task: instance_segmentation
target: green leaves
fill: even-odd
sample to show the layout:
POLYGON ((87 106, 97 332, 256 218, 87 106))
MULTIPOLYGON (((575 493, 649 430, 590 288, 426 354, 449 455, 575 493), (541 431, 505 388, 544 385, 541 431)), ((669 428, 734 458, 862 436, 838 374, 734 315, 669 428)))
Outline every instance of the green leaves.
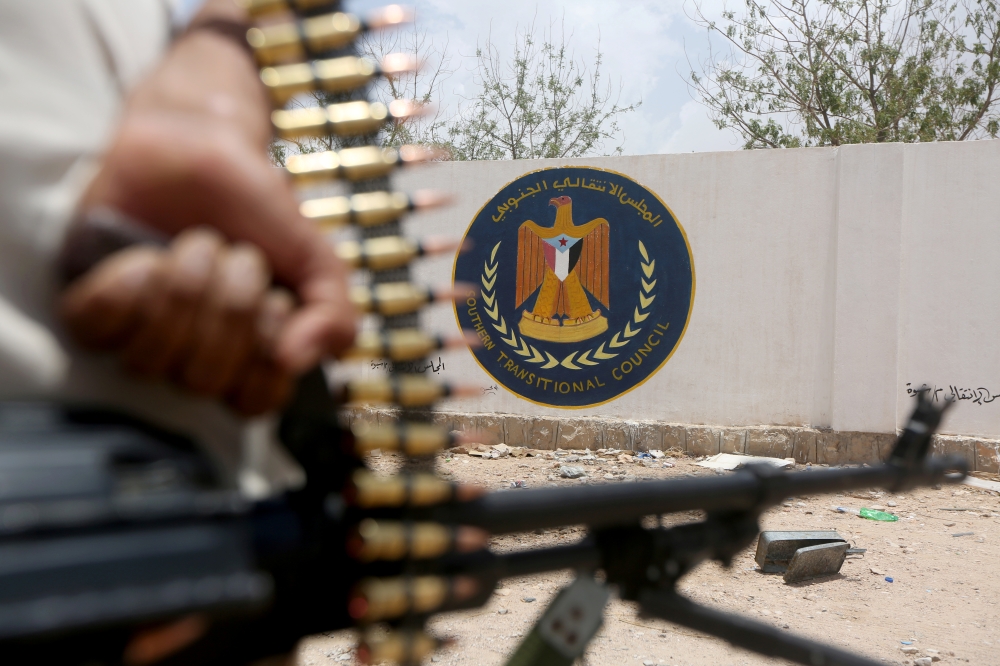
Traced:
POLYGON ((997 90, 1000 79, 1000 14, 996 0, 900 0, 783 0, 765 5, 757 0, 745 0, 745 13, 725 12, 719 25, 697 12, 694 20, 730 45, 728 57, 716 60, 713 56, 688 78, 720 128, 730 128, 742 136, 745 148, 772 148, 894 141, 908 142, 996 137, 1000 118, 997 90))

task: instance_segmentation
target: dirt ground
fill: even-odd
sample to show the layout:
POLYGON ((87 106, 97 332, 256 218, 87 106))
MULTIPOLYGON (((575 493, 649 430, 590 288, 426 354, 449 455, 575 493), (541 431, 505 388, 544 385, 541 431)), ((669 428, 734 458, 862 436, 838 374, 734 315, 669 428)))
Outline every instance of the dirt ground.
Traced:
MULTIPOLYGON (((714 563, 705 563, 682 580, 680 590, 695 601, 746 615, 806 637, 850 649, 891 664, 913 664, 916 658, 930 657, 943 663, 998 664, 1000 578, 996 575, 1000 554, 1000 495, 962 485, 946 485, 941 489, 922 489, 895 495, 882 492, 794 497, 763 516, 762 530, 802 530, 833 529, 866 554, 849 557, 839 574, 792 585, 785 584, 780 575, 761 574, 754 561, 754 546, 742 553, 728 570, 714 563), (898 523, 882 523, 834 512, 836 506, 881 507, 900 516, 898 523)), ((506 580, 485 608, 440 616, 430 625, 434 634, 455 638, 455 644, 437 653, 431 661, 440 664, 501 665, 512 652, 557 591, 571 579, 568 571, 506 580)), ((463 454, 442 455, 439 469, 451 478, 513 493, 511 481, 524 481, 527 487, 589 483, 625 483, 639 480, 716 474, 682 455, 640 462, 618 460, 618 454, 594 453, 596 460, 567 461, 552 457, 554 452, 539 452, 539 457, 484 459, 463 454), (559 477, 559 466, 568 464, 586 469, 586 478, 574 480, 559 477)), ((613 599, 606 610, 604 625, 580 663, 590 666, 649 665, 762 665, 776 662, 732 647, 723 641, 659 620, 638 617, 633 604, 613 599)), ((352 631, 311 638, 301 645, 298 664, 306 666, 354 662, 352 631)), ((580 530, 572 528, 544 533, 495 537, 490 547, 504 551, 571 542, 584 536, 580 530)), ((371 460, 375 470, 389 473, 399 461, 388 455, 371 460)), ((669 517, 672 524, 695 520, 697 513, 669 517)))

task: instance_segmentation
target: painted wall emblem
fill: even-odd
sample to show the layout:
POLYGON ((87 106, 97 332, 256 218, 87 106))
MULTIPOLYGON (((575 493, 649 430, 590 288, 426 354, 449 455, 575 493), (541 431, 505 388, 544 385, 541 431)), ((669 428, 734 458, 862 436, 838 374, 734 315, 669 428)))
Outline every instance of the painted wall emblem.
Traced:
POLYGON ((501 189, 476 215, 466 233, 474 249, 456 257, 454 280, 478 287, 455 306, 460 327, 477 332, 483 346, 471 350, 482 368, 511 392, 530 401, 554 407, 579 408, 608 402, 641 384, 667 362, 683 337, 693 304, 695 279, 692 257, 684 231, 666 205, 656 195, 621 173, 586 167, 562 167, 528 173, 501 189))

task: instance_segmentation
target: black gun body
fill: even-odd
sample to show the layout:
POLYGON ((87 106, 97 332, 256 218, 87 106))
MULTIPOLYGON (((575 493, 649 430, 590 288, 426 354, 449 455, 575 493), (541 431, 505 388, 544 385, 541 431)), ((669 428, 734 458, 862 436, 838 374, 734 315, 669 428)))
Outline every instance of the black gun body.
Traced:
POLYGON ((710 513, 761 510, 778 504, 788 497, 879 487, 895 491, 919 485, 930 485, 942 482, 949 471, 965 468, 965 460, 957 455, 931 459, 921 468, 907 470, 889 464, 852 468, 815 468, 811 471, 788 473, 759 466, 723 476, 569 488, 549 488, 493 493, 463 505, 442 508, 433 514, 437 520, 479 526, 493 533, 520 532, 576 524, 597 528, 638 523, 644 516, 699 510, 710 513))

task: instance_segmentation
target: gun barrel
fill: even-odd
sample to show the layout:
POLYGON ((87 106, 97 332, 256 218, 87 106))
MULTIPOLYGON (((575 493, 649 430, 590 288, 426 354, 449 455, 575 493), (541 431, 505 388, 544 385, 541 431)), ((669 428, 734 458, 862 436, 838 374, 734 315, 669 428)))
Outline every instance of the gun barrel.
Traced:
POLYGON ((696 510, 711 512, 761 511, 791 496, 876 487, 894 490, 959 480, 965 476, 968 464, 960 455, 933 458, 918 466, 908 468, 890 464, 856 468, 815 469, 805 472, 785 472, 756 466, 726 476, 643 482, 631 484, 538 489, 512 492, 492 493, 470 502, 441 508, 434 513, 437 520, 481 527, 495 534, 527 531, 582 523, 594 528, 633 524, 645 516, 696 510))

